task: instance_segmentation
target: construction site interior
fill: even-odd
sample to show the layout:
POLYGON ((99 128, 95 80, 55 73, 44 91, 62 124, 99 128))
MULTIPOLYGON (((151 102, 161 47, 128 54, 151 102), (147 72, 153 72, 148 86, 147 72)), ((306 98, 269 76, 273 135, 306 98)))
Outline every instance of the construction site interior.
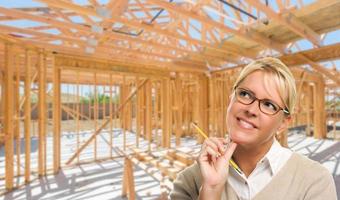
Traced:
POLYGON ((194 122, 210 136, 225 137, 227 133, 226 114, 233 84, 243 66, 258 58, 269 56, 278 58, 288 66, 296 79, 297 103, 289 129, 276 137, 283 146, 319 162, 327 168, 334 177, 339 198, 340 186, 340 0, 334 0, 112 0, 0 0, 0 199, 167 199, 177 174, 195 161, 204 139, 192 126, 194 122))

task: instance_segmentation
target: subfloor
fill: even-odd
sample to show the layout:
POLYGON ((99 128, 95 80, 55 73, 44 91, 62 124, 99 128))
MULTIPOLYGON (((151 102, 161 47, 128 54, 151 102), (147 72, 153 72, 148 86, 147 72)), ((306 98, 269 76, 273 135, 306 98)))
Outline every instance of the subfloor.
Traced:
MULTIPOLYGON (((127 199, 121 197, 124 158, 114 158, 116 159, 97 162, 92 162, 87 164, 75 165, 71 167, 65 167, 56 175, 49 175, 39 179, 35 174, 31 177, 35 180, 27 185, 23 185, 23 178, 16 179, 15 185, 21 186, 19 188, 5 195, 0 196, 0 199, 10 200, 15 199, 59 199, 66 200, 97 199, 103 200, 108 199, 127 199)), ((317 140, 310 137, 305 137, 303 132, 295 131, 290 131, 288 139, 288 145, 292 150, 307 156, 314 160, 321 162, 333 175, 337 187, 338 199, 340 196, 340 142, 329 140, 317 140)), ((134 176, 136 195, 136 199, 159 199, 164 188, 160 184, 153 176, 148 174, 138 166, 134 165, 134 176)), ((78 136, 74 133, 65 133, 62 136, 62 163, 66 162, 77 148, 76 143, 78 136)), ((97 158, 106 157, 110 154, 110 146, 109 148, 110 135, 109 131, 105 131, 97 137, 97 158)), ((190 154, 195 155, 200 151, 200 145, 192 138, 187 137, 182 139, 181 144, 184 146, 178 149, 184 152, 190 152, 190 154)), ((116 129, 112 132, 114 146, 122 148, 124 135, 121 130, 116 129)), ((32 169, 37 169, 37 140, 32 138, 32 149, 31 164, 32 169)), ((93 159, 93 150, 94 146, 93 143, 88 147, 84 151, 80 156, 80 161, 93 159)), ((48 154, 47 156, 48 168, 52 168, 53 164, 52 155, 52 138, 48 137, 47 140, 48 154)), ((126 139, 128 146, 126 152, 130 151, 130 147, 134 147, 136 139, 135 134, 130 133, 126 133, 126 139)), ((0 177, 4 177, 4 151, 2 147, 0 150, 0 177)), ((79 136, 79 141, 83 142, 91 136, 91 131, 84 131, 79 136)), ((148 143, 141 138, 140 145, 140 149, 148 149, 148 143)), ((22 151, 21 160, 22 165, 20 169, 22 173, 24 169, 24 155, 22 151)), ((161 152, 166 150, 164 150, 153 145, 152 148, 154 152, 161 152)), ((0 191, 4 191, 4 179, 0 178, 0 191)), ((118 156, 117 152, 111 148, 112 156, 118 156)), ((174 140, 172 140, 172 146, 174 147, 174 140)), ((22 147, 24 142, 22 140, 22 147)))

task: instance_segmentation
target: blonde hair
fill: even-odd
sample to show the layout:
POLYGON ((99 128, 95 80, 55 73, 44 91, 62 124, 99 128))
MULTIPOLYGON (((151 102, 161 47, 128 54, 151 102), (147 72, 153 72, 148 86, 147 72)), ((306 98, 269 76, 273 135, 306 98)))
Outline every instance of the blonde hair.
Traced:
POLYGON ((296 100, 296 88, 295 81, 294 77, 291 72, 288 68, 283 62, 276 58, 268 57, 259 59, 252 62, 246 66, 242 69, 239 76, 233 86, 233 92, 237 88, 242 81, 250 74, 256 71, 260 70, 266 72, 266 74, 273 75, 270 77, 274 77, 274 82, 275 82, 282 101, 285 105, 285 107, 289 112, 289 116, 293 113, 296 100))

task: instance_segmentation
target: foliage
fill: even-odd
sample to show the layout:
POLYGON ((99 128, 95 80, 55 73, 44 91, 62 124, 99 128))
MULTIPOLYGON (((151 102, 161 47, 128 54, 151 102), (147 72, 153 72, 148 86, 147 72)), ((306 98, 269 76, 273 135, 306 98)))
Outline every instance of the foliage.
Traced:
MULTIPOLYGON (((85 97, 81 97, 80 99, 80 103, 84 103, 86 104, 91 103, 92 105, 95 101, 95 95, 91 93, 90 93, 85 97)), ((110 101, 110 97, 109 95, 101 94, 97 94, 97 96, 96 100, 99 104, 102 103, 109 103, 110 101)), ((119 99, 120 98, 116 95, 112 97, 112 102, 114 103, 118 103, 119 99)))

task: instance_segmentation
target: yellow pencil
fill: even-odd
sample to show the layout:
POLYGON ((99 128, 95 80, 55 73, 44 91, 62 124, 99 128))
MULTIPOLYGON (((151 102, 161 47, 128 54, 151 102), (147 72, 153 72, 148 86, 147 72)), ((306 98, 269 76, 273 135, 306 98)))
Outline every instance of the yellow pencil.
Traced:
MULTIPOLYGON (((201 135, 206 139, 208 139, 207 135, 203 132, 203 131, 197 124, 193 122, 192 124, 201 135)), ((235 162, 231 159, 230 158, 229 163, 237 172, 238 172, 242 174, 241 170, 240 169, 235 162)))

